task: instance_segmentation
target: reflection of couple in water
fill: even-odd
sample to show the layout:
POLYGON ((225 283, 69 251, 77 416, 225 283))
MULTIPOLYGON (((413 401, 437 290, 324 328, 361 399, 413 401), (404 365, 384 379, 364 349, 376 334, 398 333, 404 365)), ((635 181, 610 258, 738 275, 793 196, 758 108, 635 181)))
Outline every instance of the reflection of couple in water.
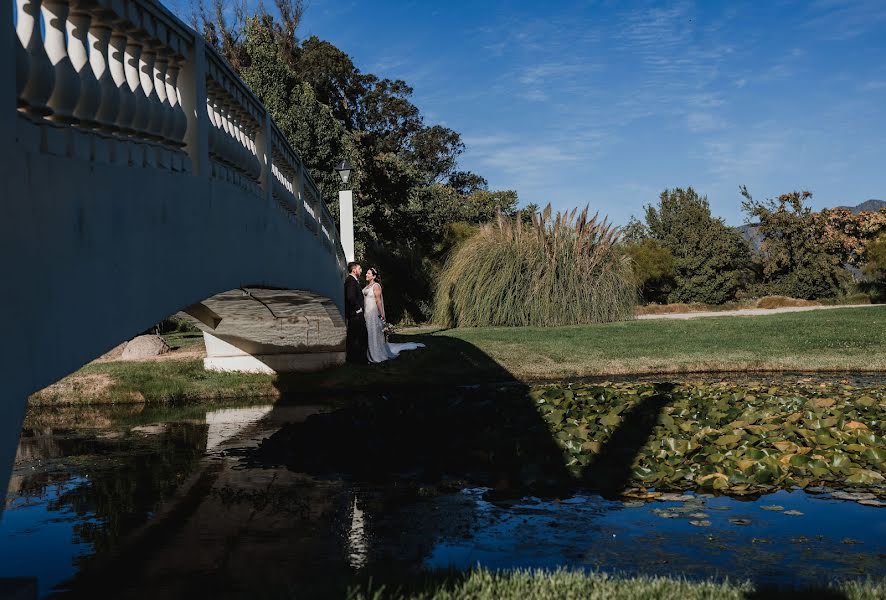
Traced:
POLYGON ((366 270, 366 285, 362 286, 359 279, 362 274, 362 266, 356 262, 350 262, 348 266, 348 275, 344 283, 345 306, 345 315, 347 322, 347 338, 346 347, 348 363, 361 364, 377 363, 398 357, 399 352, 423 347, 422 343, 388 343, 384 335, 385 321, 385 311, 382 290, 377 269, 373 267, 366 270))

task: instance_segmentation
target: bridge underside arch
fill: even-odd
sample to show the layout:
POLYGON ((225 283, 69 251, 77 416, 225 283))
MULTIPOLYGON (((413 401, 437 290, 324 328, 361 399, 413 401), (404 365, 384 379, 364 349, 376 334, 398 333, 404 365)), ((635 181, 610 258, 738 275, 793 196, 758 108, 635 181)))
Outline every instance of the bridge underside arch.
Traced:
POLYGON ((212 370, 258 372, 268 373, 316 370, 344 362, 346 330, 341 314, 332 300, 304 290, 281 290, 261 288, 242 288, 215 295, 183 310, 181 314, 203 331, 207 354, 203 365, 212 370))
POLYGON ((4 391, 0 409, 0 480, 5 481, 28 397, 173 313, 230 290, 259 288, 303 291, 319 302, 332 322, 332 313, 342 311, 344 264, 339 244, 330 240, 307 212, 293 213, 269 196, 220 179, 152 168, 110 165, 28 150, 5 153, 0 172, 5 189, 0 228, 0 296, 3 300, 0 323, 4 343, 0 345, 0 378, 4 391))

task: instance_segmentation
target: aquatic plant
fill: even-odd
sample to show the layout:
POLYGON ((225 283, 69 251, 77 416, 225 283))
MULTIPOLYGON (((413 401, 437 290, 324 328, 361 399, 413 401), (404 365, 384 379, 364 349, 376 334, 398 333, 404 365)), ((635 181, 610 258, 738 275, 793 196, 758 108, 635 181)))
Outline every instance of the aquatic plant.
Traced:
POLYGON ((445 326, 554 326, 618 321, 632 318, 637 292, 629 260, 615 249, 620 230, 596 215, 589 217, 587 207, 578 216, 576 209, 554 215, 549 204, 541 213, 533 213, 531 220, 511 219, 499 214, 495 222, 483 226, 477 234, 462 244, 443 269, 436 293, 434 321, 445 326))
POLYGON ((806 487, 819 484, 872 486, 872 496, 861 500, 880 504, 886 497, 886 387, 861 388, 842 384, 793 383, 789 385, 750 384, 744 385, 720 382, 688 384, 665 387, 648 383, 618 383, 594 385, 537 387, 530 394, 564 454, 569 468, 577 477, 609 483, 613 474, 605 469, 606 456, 626 455, 622 485, 638 489, 640 497, 647 497, 647 489, 666 490, 702 489, 737 495, 756 494, 782 487, 806 487), (642 438, 628 444, 616 437, 643 427, 645 419, 650 421, 642 438))

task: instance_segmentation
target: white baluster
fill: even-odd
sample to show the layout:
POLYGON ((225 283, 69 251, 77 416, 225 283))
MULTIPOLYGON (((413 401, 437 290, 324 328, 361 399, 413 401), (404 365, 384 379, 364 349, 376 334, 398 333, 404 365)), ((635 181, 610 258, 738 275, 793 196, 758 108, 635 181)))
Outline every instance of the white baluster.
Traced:
POLYGON ((47 102, 48 106, 53 110, 50 119, 67 122, 77 121, 73 113, 80 96, 81 83, 68 56, 65 37, 65 31, 69 8, 67 2, 60 0, 44 0, 41 8, 46 26, 44 43, 47 55, 53 66, 55 77, 52 93, 47 102))
POLYGON ((121 100, 120 93, 112 75, 108 60, 111 28, 97 19, 93 19, 89 30, 88 37, 90 50, 89 55, 89 62, 99 87, 99 104, 95 119, 101 128, 108 131, 119 131, 117 117, 120 110, 121 100))
POLYGON ((55 76, 53 67, 45 51, 40 29, 41 0, 17 0, 17 21, 16 30, 20 41, 28 57, 27 66, 27 81, 20 95, 21 103, 26 110, 36 115, 45 115, 51 112, 47 102, 52 93, 55 76))
POLYGON ((96 117, 101 100, 101 91, 100 86, 90 65, 87 47, 88 32, 91 20, 91 15, 81 8, 75 7, 72 11, 67 23, 68 45, 68 50, 71 63, 81 83, 81 93, 74 111, 74 116, 80 121, 81 125, 92 127, 96 126, 96 117))
POLYGON ((207 96, 206 103, 206 109, 210 125, 209 132, 208 149, 211 156, 217 160, 220 156, 219 149, 220 142, 219 131, 220 126, 217 115, 216 106, 214 101, 211 96, 207 96))
POLYGON ((116 115, 116 125, 119 130, 126 132, 133 131, 132 126, 135 117, 136 105, 136 98, 128 84, 126 74, 126 52, 127 38, 125 34, 115 31, 110 35, 110 50, 108 54, 108 63, 113 82, 116 87, 119 104, 119 109, 116 115))
POLYGON ((236 167, 237 161, 236 144, 233 139, 232 130, 226 108, 222 103, 216 106, 223 136, 221 136, 222 144, 222 158, 231 166, 236 167))
MULTIPOLYGON (((21 106, 25 105, 22 94, 27 85, 29 73, 29 56, 17 34, 14 39, 16 66, 16 92, 17 104, 21 106)), ((17 5, 23 1, 18 0, 17 5)))
POLYGON ((154 84, 154 69, 156 58, 156 52, 149 42, 144 45, 143 50, 139 58, 139 76, 140 86, 147 100, 147 118, 145 126, 145 131, 150 137, 161 138, 163 113, 159 98, 156 92, 154 84))
POLYGON ((153 75, 155 92, 159 100, 161 119, 158 135, 165 141, 171 139, 173 130, 175 125, 175 119, 173 110, 168 98, 166 87, 166 74, 168 70, 168 59, 165 54, 165 50, 160 50, 154 64, 153 75))
POLYGON ((178 64, 178 60, 175 56, 171 56, 169 60, 169 65, 166 76, 166 84, 167 96, 174 112, 174 127, 170 136, 170 139, 174 140, 177 145, 182 146, 187 129, 187 117, 183 111, 180 93, 178 87, 178 79, 180 72, 180 68, 178 64))
POLYGON ((131 34, 126 37, 124 60, 124 67, 126 82, 135 100, 135 111, 130 128, 138 135, 144 135, 150 118, 148 100, 141 86, 139 67, 139 63, 142 51, 142 42, 131 34))

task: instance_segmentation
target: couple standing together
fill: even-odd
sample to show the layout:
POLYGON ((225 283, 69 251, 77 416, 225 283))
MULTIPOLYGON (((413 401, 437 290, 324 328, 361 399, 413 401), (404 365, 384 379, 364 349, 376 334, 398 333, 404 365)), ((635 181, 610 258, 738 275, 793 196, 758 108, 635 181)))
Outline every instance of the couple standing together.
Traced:
POLYGON ((366 273, 366 286, 361 286, 362 266, 356 262, 350 262, 348 266, 348 275, 344 283, 345 311, 347 326, 346 353, 347 361, 354 364, 367 364, 378 363, 395 358, 403 351, 424 347, 422 343, 387 343, 384 335, 385 313, 382 290, 377 269, 370 267, 366 273))

